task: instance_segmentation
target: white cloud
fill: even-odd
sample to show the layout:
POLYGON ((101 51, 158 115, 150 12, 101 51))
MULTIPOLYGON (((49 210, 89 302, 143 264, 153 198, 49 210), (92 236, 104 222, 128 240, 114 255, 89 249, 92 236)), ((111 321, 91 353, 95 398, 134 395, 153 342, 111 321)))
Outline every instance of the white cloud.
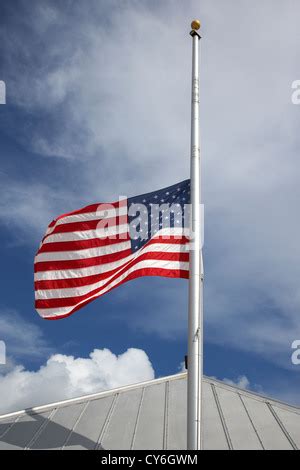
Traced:
MULTIPOLYGON (((275 4, 268 0, 259 3, 208 1, 201 2, 203 29, 201 79, 202 93, 201 97, 204 201, 206 205, 205 310, 207 340, 257 353, 267 359, 290 368, 290 342, 300 334, 300 257, 298 248, 300 227, 299 210, 299 107, 291 104, 291 83, 298 78, 299 36, 299 7, 293 0, 275 4)), ((106 1, 91 1, 89 10, 78 5, 69 12, 45 2, 32 2, 29 15, 23 15, 24 31, 29 24, 32 32, 25 37, 19 32, 11 29, 3 34, 5 69, 9 78, 11 98, 23 109, 43 115, 42 122, 20 139, 44 156, 67 156, 71 178, 61 180, 61 204, 54 200, 53 183, 47 182, 40 187, 21 188, 19 195, 8 183, 2 186, 4 196, 0 214, 13 225, 41 232, 64 200, 75 209, 79 192, 82 200, 114 200, 118 194, 138 194, 181 179, 188 174, 190 85, 190 40, 188 34, 190 20, 199 10, 199 1, 182 2, 166 1, 150 7, 139 2, 111 2, 108 10, 106 1), (42 45, 43 53, 38 55, 35 46, 43 31, 48 40, 42 45), (71 179, 81 180, 75 189, 71 179), (34 71, 25 64, 35 63, 34 71)), ((169 337, 175 336, 186 322, 186 305, 182 305, 184 287, 176 292, 166 321, 160 321, 165 315, 166 296, 162 292, 162 307, 144 320, 136 319, 136 325, 169 337)))
POLYGON ((299 394, 297 389, 298 387, 298 378, 293 378, 291 375, 289 380, 284 379, 284 381, 280 376, 274 379, 269 380, 265 380, 264 385, 256 383, 251 383, 248 378, 248 377, 244 375, 240 375, 235 379, 230 379, 226 378, 222 379, 223 383, 230 385, 254 392, 266 397, 270 397, 272 399, 281 401, 290 405, 299 406, 300 402, 299 394))
POLYGON ((230 385, 238 387, 244 389, 250 389, 250 383, 248 379, 245 375, 240 375, 242 376, 237 377, 237 379, 233 379, 235 380, 224 378, 222 381, 227 384, 230 385))
POLYGON ((0 404, 0 413, 4 413, 74 397, 101 391, 129 384, 154 379, 154 371, 147 355, 143 350, 131 348, 118 356, 107 349, 96 349, 86 358, 77 358, 60 354, 52 355, 45 364, 36 371, 30 371, 21 366, 16 366, 5 375, 0 375, 0 393, 2 398, 0 404))
POLYGON ((34 188, 31 186, 0 175, 0 219, 2 224, 11 230, 11 235, 9 238, 9 243, 15 243, 24 240, 24 233, 31 233, 31 239, 38 233, 41 235, 52 219, 52 210, 56 196, 49 198, 49 188, 42 184, 36 184, 34 188))
POLYGON ((50 188, 47 183, 30 181, 26 182, 16 180, 11 177, 0 175, 0 224, 10 231, 7 240, 9 246, 29 244, 35 246, 37 251, 39 242, 44 234, 49 223, 60 213, 64 213, 72 210, 76 207, 81 205, 83 198, 80 193, 70 196, 70 192, 62 185, 50 188))
MULTIPOLYGON (((11 369, 11 361, 24 358, 40 358, 48 355, 51 350, 50 346, 44 337, 41 329, 36 325, 26 320, 17 312, 11 309, 2 309, 0 312, 0 339, 6 343, 6 353, 9 359, 8 365, 11 369)), ((7 370, 6 366, 2 366, 2 370, 7 370)))

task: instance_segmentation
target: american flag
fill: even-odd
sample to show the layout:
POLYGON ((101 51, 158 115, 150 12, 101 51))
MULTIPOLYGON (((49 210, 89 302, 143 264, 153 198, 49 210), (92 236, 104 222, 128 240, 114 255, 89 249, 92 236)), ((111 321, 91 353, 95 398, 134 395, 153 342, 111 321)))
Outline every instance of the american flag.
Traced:
POLYGON ((70 315, 91 301, 103 295, 121 284, 141 276, 161 276, 177 278, 189 278, 189 244, 188 233, 190 190, 190 180, 186 180, 175 185, 153 192, 130 198, 122 198, 111 204, 94 204, 58 217, 50 223, 35 258, 34 265, 35 307, 40 316, 46 319, 59 319, 70 315))

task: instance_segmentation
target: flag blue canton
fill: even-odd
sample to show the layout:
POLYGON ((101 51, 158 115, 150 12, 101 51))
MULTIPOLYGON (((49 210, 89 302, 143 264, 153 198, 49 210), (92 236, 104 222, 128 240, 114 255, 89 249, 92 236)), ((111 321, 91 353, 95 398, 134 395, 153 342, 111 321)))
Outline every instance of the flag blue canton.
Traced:
POLYGON ((141 248, 160 230, 168 227, 173 228, 177 227, 180 228, 184 227, 186 223, 184 220, 186 216, 187 207, 190 203, 190 180, 188 179, 177 184, 149 193, 127 199, 128 219, 132 253, 135 252, 141 248))

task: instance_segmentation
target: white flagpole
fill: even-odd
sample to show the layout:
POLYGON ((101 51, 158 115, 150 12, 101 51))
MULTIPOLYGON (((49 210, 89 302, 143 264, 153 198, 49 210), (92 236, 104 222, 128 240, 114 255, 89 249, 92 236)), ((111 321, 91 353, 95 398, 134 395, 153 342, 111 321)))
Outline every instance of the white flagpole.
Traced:
POLYGON ((199 50, 200 36, 197 31, 200 27, 200 21, 194 20, 191 25, 192 29, 190 33, 192 37, 192 89, 191 112, 191 159, 190 163, 191 183, 191 220, 190 227, 192 236, 190 254, 189 283, 189 303, 188 326, 188 379, 187 414, 187 448, 190 450, 197 450, 201 449, 202 432, 201 420, 203 358, 203 286, 201 252, 201 216, 200 163, 200 139, 199 116, 199 50))

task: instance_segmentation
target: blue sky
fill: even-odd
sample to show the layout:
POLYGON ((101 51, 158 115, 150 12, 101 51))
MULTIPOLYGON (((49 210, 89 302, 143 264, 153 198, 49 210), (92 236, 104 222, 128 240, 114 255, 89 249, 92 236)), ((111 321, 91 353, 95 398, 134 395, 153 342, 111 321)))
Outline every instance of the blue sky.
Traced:
POLYGON ((291 363, 291 342, 300 338, 300 314, 299 187, 300 107, 291 103, 291 83, 299 77, 300 31, 297 23, 300 7, 296 1, 272 2, 220 1, 118 1, 60 1, 8 0, 1 3, 0 36, 0 79, 7 83, 7 105, 0 105, 0 233, 1 265, 0 338, 7 343, 8 364, 0 367, 0 391, 10 398, 1 403, 1 412, 120 384, 179 372, 186 350, 187 302, 187 281, 148 277, 133 281, 97 300, 65 320, 49 322, 40 319, 33 308, 33 257, 47 224, 58 215, 95 202, 114 201, 121 195, 133 196, 173 184, 189 176, 190 76, 191 42, 188 33, 191 18, 198 17, 202 20, 201 97, 201 122, 203 169, 203 198, 205 206, 205 323, 204 366, 205 374, 245 385, 252 389, 299 405, 300 367, 291 363), (16 384, 23 384, 25 398, 15 392, 16 384), (104 359, 106 348, 114 365, 104 359), (96 349, 101 361, 89 356, 96 349))

